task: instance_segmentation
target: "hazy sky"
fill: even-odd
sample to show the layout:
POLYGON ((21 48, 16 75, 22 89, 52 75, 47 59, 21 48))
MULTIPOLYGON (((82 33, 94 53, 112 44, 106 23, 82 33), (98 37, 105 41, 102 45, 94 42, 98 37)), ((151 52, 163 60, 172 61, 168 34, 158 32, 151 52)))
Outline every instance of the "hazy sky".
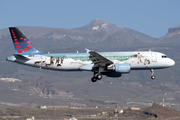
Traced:
POLYGON ((68 28, 68 29, 72 28, 81 27, 87 24, 93 20, 93 19, 98 18, 102 20, 107 23, 114 24, 119 26, 133 29, 156 38, 160 37, 164 35, 168 32, 168 28, 178 26, 180 25, 180 0, 0 0, 0 29, 5 28, 12 26, 38 26, 60 28, 68 28))

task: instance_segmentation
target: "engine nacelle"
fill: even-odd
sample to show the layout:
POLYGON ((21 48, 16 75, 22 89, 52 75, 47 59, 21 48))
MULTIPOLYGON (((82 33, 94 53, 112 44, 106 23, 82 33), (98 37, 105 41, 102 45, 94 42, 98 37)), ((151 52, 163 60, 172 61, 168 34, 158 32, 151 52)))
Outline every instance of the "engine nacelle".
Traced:
POLYGON ((126 63, 122 64, 117 64, 109 65, 107 68, 107 70, 117 72, 122 74, 129 73, 131 69, 131 68, 130 64, 126 63))

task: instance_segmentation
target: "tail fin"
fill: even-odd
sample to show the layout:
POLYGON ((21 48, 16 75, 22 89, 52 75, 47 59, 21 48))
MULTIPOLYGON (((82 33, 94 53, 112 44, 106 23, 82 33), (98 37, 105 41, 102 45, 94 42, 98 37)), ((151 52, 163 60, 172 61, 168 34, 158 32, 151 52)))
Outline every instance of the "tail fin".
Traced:
POLYGON ((14 27, 9 27, 9 28, 11 35, 15 50, 17 54, 27 54, 31 53, 29 54, 36 53, 42 53, 37 49, 33 46, 33 45, 27 38, 18 28, 14 27))

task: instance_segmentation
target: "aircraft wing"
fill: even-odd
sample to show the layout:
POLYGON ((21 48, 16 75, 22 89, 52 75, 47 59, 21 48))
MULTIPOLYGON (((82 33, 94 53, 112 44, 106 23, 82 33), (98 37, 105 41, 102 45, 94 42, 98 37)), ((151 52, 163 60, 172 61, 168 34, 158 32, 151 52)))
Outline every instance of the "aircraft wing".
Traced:
POLYGON ((110 60, 106 58, 94 51, 89 51, 90 57, 89 55, 89 59, 93 62, 94 65, 93 68, 100 67, 105 67, 111 64, 112 64, 114 63, 110 60))

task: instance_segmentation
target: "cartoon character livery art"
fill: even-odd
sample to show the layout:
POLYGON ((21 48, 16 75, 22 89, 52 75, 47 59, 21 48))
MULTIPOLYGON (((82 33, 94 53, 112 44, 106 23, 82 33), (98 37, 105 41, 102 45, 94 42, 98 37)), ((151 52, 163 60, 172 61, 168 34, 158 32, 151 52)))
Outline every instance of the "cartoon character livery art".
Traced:
POLYGON ((150 78, 155 79, 154 73, 154 69, 161 69, 170 67, 174 65, 176 63, 171 59, 166 57, 166 55, 162 53, 149 51, 125 52, 98 52, 91 50, 85 49, 88 51, 85 53, 43 53, 36 49, 33 45, 28 39, 18 28, 14 27, 10 27, 9 29, 10 31, 15 50, 15 53, 11 56, 6 58, 7 61, 13 62, 21 64, 35 67, 43 69, 57 70, 62 71, 88 71, 93 72, 93 76, 91 79, 92 82, 96 82, 98 80, 102 79, 102 75, 104 75, 108 77, 121 77, 122 74, 125 74, 130 73, 131 70, 149 70, 152 74, 150 78))

